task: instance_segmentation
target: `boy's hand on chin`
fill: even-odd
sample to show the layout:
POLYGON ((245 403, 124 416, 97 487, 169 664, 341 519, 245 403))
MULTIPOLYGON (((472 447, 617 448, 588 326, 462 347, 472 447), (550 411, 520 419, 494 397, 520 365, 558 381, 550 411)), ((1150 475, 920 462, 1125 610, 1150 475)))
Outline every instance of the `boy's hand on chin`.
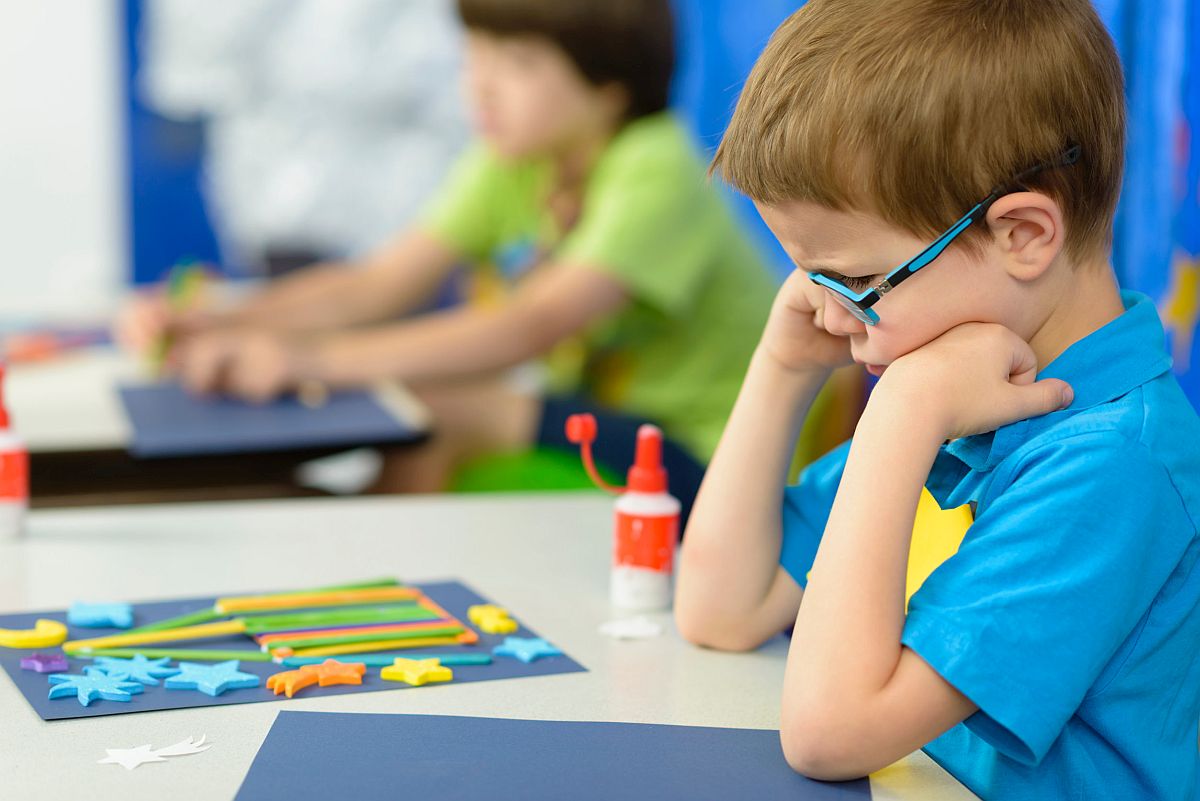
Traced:
POLYGON ((823 290, 813 284, 804 272, 796 270, 789 275, 776 296, 760 345, 780 367, 793 371, 829 371, 852 363, 849 338, 830 334, 820 323, 817 316, 821 308, 823 290))
POLYGON ((1042 415, 1070 406, 1074 393, 1066 382, 1056 379, 1035 380, 1038 366, 1030 345, 1009 329, 997 324, 967 323, 951 329, 934 340, 894 361, 881 378, 871 400, 900 406, 892 411, 914 415, 928 415, 937 420, 945 440, 994 430, 1009 423, 1042 415))

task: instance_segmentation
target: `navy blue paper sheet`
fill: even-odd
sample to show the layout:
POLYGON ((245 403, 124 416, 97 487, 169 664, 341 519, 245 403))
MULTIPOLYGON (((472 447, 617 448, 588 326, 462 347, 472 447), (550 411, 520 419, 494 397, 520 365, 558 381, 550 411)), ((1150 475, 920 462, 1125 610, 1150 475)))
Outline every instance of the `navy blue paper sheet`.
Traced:
POLYGON ((425 433, 408 421, 400 420, 367 391, 333 392, 322 406, 310 409, 291 394, 260 406, 231 398, 201 398, 190 395, 174 382, 153 385, 121 387, 120 394, 132 431, 130 450, 136 457, 147 458, 266 452, 397 443, 417 439, 425 433))
POLYGON ((438 801, 519 800, 624 801, 647 798, 656 801, 729 801, 735 799, 806 801, 848 801, 871 798, 868 779, 834 783, 812 781, 793 772, 784 760, 777 731, 600 722, 564 722, 442 716, 289 712, 281 711, 236 795, 236 801, 327 799, 434 799, 438 801))
MULTIPOLYGON (((150 686, 127 702, 98 699, 85 708, 74 697, 48 700, 50 686, 46 675, 19 668, 20 659, 36 651, 0 648, 0 663, 37 714, 46 721, 169 709, 286 700, 286 696, 277 696, 265 687, 266 677, 288 668, 269 662, 241 662, 239 670, 261 676, 264 683, 259 688, 233 689, 213 698, 195 690, 168 690, 161 685, 150 686)), ((406 684, 380 679, 380 668, 369 668, 361 686, 345 685, 302 689, 295 697, 404 689, 416 689, 435 692, 458 683, 577 672, 586 670, 567 655, 541 658, 528 664, 506 657, 496 657, 490 665, 455 666, 452 683, 413 688, 406 684)), ((467 608, 473 604, 492 603, 459 582, 445 582, 413 584, 450 614, 469 626, 467 608)), ((134 604, 135 627, 191 612, 212 608, 215 598, 194 599, 134 604)), ((502 642, 505 636, 480 633, 477 645, 440 646, 404 651, 405 657, 416 658, 433 653, 490 653, 492 647, 502 642)), ((217 639, 150 647, 231 650, 252 650, 258 647, 248 636, 234 635, 217 639)), ((45 618, 66 622, 65 610, 47 612, 0 615, 0 629, 31 629, 36 619, 45 618)), ((85 629, 68 626, 71 640, 122 633, 116 629, 85 629)), ((88 659, 70 658, 69 673, 80 674, 94 662, 88 659)), ((532 637, 539 636, 523 626, 511 636, 532 637)), ((61 649, 35 649, 41 653, 61 653, 61 649)), ((354 654, 336 658, 353 662, 354 654)), ((511 610, 519 623, 520 610, 511 610)))

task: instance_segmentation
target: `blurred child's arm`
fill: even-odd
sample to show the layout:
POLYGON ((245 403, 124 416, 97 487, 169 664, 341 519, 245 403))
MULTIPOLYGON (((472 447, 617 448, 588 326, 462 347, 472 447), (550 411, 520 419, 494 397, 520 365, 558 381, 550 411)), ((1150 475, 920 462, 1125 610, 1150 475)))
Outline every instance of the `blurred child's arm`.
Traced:
POLYGON ((769 320, 720 443, 708 469, 691 516, 681 552, 675 603, 676 621, 684 637, 698 644, 732 650, 748 650, 781 632, 794 619, 803 592, 779 564, 781 537, 781 508, 785 481, 800 427, 811 404, 833 368, 849 361, 847 341, 826 332, 815 324, 811 282, 798 270, 784 283, 773 306, 769 320))
POLYGON ((369 254, 356 263, 318 265, 274 282, 240 306, 227 318, 226 323, 292 333, 323 331, 378 321, 409 311, 430 299, 449 275, 457 260, 456 254, 434 237, 418 229, 413 229, 369 254))
POLYGON ((965 324, 894 362, 881 379, 857 428, 837 494, 796 621, 785 680, 781 738, 789 762, 802 773, 825 780, 857 777, 885 766, 920 747, 974 712, 977 707, 900 641, 904 625, 907 563, 918 496, 944 440, 992 430, 1007 423, 1063 408, 1062 382, 1049 380, 1033 383, 1037 365, 1028 344, 999 325, 965 324))
POLYGON ((507 368, 547 352, 558 341, 578 332, 599 319, 616 313, 628 300, 621 284, 600 270, 577 267, 547 268, 530 277, 508 303, 489 309, 464 307, 374 328, 332 334, 310 341, 289 340, 281 337, 233 331, 226 335, 215 334, 184 346, 180 372, 186 387, 195 392, 224 391, 256 401, 267 400, 310 379, 334 386, 355 386, 386 378, 416 381, 473 375, 507 368))

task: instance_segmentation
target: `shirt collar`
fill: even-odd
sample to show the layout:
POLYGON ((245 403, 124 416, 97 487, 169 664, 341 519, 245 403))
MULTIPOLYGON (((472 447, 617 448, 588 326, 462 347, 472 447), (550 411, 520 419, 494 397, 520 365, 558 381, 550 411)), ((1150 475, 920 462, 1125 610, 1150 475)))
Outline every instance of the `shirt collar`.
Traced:
POLYGON ((1074 400, 1067 409, 1036 418, 1017 421, 993 431, 952 441, 945 450, 962 461, 973 470, 990 470, 1030 437, 1057 421, 1122 396, 1170 370, 1173 363, 1165 348, 1165 334, 1154 305, 1148 297, 1140 293, 1124 291, 1121 295, 1126 312, 1070 346, 1039 373, 1037 379, 1058 378, 1070 384, 1074 392, 1074 400))

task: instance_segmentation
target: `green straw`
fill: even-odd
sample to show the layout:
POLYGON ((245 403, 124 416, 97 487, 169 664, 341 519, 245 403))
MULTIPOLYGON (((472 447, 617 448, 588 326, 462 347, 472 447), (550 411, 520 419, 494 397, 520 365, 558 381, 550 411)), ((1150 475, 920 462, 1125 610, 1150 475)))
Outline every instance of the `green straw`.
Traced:
MULTIPOLYGON (((205 623, 228 616, 216 611, 215 607, 193 612, 125 631, 126 634, 160 631, 205 623)), ((268 597, 298 593, 332 592, 400 586, 400 582, 394 578, 390 579, 384 578, 349 584, 329 586, 305 590, 297 590, 267 594, 268 597)))
POLYGON ((334 627, 360 624, 414 622, 440 620, 441 616, 412 601, 411 603, 375 607, 359 607, 313 612, 248 616, 243 617, 246 633, 252 635, 297 629, 334 627))
POLYGON ((286 667, 298 667, 323 663, 327 659, 331 659, 364 664, 368 667, 387 667, 392 666, 396 658, 417 659, 439 659, 443 666, 476 665, 492 664, 492 655, 484 653, 442 654, 415 654, 410 652, 402 654, 363 654, 336 656, 306 657, 286 657, 276 661, 286 667))
POLYGON ((68 655, 79 658, 93 658, 103 656, 107 657, 132 658, 139 654, 150 659, 166 657, 173 660, 218 661, 238 660, 242 661, 271 662, 271 656, 260 651, 242 650, 218 650, 138 648, 98 648, 96 649, 83 649, 68 655))
POLYGON ((267 647, 271 650, 286 648, 311 648, 356 643, 457 635, 465 630, 460 626, 444 626, 417 630, 394 632, 375 632, 304 639, 283 639, 270 642, 267 647))

